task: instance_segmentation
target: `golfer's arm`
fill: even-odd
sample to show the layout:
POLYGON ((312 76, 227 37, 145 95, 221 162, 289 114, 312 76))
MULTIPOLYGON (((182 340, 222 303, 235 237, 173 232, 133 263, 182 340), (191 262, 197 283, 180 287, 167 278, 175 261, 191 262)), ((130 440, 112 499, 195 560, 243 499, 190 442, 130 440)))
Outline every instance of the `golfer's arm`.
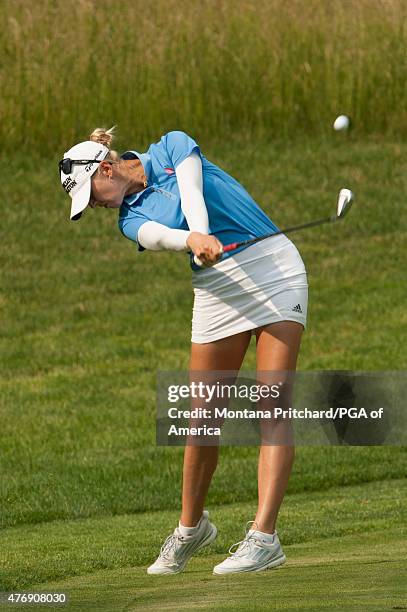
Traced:
POLYGON ((191 232, 187 230, 171 229, 164 225, 154 221, 147 221, 138 229, 137 242, 146 249, 155 251, 166 250, 172 250, 179 251, 188 249, 186 242, 191 232))
POLYGON ((150 250, 188 250, 186 242, 188 237, 192 231, 209 234, 209 223, 207 210, 203 195, 202 161, 197 153, 192 153, 176 167, 176 174, 181 200, 181 207, 188 224, 189 230, 172 229, 154 221, 148 221, 141 226, 138 232, 137 241, 144 248, 150 250))
POLYGON ((181 200, 181 208, 187 221, 190 230, 199 232, 205 234, 209 234, 209 223, 207 210, 203 195, 203 187, 202 164, 199 154, 193 152, 176 167, 176 174, 181 200))

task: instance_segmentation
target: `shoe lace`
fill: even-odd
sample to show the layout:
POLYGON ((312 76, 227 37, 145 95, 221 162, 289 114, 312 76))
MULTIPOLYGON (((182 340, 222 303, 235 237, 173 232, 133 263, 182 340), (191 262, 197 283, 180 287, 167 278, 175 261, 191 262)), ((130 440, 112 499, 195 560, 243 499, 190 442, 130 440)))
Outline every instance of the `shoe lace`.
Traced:
POLYGON ((159 557, 169 560, 171 553, 175 552, 177 545, 182 538, 177 532, 173 532, 175 533, 169 535, 162 546, 160 551, 159 557))
POLYGON ((257 527, 257 523, 254 521, 247 521, 245 529, 245 538, 242 540, 232 545, 229 549, 229 554, 234 557, 238 557, 244 555, 246 551, 250 548, 252 544, 256 539, 253 533, 249 533, 250 526, 255 524, 257 527), (233 549, 236 547, 235 551, 233 549))

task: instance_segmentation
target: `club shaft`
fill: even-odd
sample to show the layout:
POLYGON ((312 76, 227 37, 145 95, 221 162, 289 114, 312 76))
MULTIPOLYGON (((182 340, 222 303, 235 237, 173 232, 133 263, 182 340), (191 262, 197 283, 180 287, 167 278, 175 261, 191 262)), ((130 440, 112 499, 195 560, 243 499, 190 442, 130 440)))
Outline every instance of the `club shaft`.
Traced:
POLYGON ((227 252, 241 247, 250 245, 270 237, 288 233, 294 231, 311 227, 335 221, 339 218, 335 215, 330 216, 314 221, 306 223, 299 225, 289 227, 285 229, 248 240, 242 242, 232 243, 223 247, 223 252, 227 252))

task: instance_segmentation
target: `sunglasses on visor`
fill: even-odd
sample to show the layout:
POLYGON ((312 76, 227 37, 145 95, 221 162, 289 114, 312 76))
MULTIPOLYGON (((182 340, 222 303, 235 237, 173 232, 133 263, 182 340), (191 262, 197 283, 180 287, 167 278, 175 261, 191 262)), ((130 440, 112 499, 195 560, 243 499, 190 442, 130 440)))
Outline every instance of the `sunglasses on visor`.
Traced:
POLYGON ((74 159, 66 158, 59 161, 59 168, 60 172, 62 172, 66 175, 73 173, 73 165, 87 165, 93 163, 99 163, 106 160, 95 160, 97 159, 89 160, 80 160, 74 159))

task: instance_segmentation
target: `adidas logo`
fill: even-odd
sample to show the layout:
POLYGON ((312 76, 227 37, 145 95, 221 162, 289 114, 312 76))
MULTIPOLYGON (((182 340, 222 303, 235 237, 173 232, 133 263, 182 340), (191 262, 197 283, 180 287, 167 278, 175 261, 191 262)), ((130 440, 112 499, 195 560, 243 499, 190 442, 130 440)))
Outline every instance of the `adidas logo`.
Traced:
POLYGON ((298 304, 292 308, 292 312, 293 311, 297 312, 302 313, 302 310, 300 304, 298 304))

